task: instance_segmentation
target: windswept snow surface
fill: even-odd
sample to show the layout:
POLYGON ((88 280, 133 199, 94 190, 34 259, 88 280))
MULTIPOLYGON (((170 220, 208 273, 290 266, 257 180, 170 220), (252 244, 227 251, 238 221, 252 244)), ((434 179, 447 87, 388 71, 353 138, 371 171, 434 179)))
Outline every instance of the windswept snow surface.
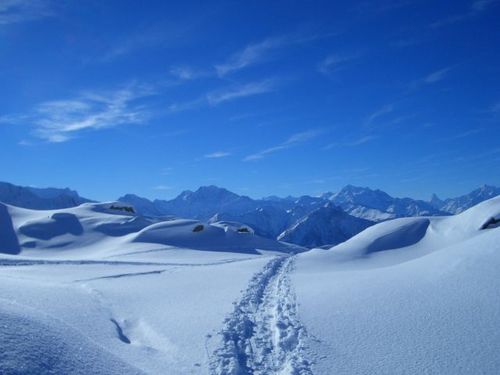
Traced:
POLYGON ((323 374, 498 374, 500 370, 500 301, 499 297, 500 283, 500 229, 493 226, 489 229, 480 229, 490 218, 500 218, 500 197, 482 203, 458 215, 450 217, 398 219, 373 226, 344 243, 329 250, 314 250, 299 256, 292 279, 297 294, 300 316, 309 333, 311 350, 315 353, 315 360, 311 368, 314 373, 323 374))
POLYGON ((271 260, 303 249, 296 246, 262 238, 252 233, 237 233, 238 226, 211 225, 193 220, 147 218, 134 215, 125 204, 116 203, 88 204, 62 210, 36 211, 0 204, 0 341, 0 374, 7 374, 207 374, 213 355, 208 349, 209 337, 217 337, 224 322, 252 278, 271 260), (196 226, 203 226, 202 230, 194 232, 196 226))
POLYGON ((0 374, 301 374, 498 374, 500 370, 500 301, 498 297, 500 260, 500 197, 482 203, 456 216, 407 218, 384 222, 371 227, 347 241, 330 249, 301 252, 301 248, 261 238, 251 233, 237 233, 238 223, 209 224, 191 220, 139 218, 115 203, 89 204, 65 210, 35 211, 0 205, 0 365, 0 374), (193 232, 201 224, 204 229, 193 232))

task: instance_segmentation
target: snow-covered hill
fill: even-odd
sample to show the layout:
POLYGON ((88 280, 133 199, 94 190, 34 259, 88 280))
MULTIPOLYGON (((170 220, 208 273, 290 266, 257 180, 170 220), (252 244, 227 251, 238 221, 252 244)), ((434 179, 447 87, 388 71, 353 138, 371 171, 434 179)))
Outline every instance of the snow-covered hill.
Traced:
MULTIPOLYGON (((132 194, 123 195, 117 200, 134 206, 137 214, 163 220, 174 217, 180 217, 210 222, 225 221, 235 221, 251 226, 257 235, 271 239, 285 238, 289 241, 299 244, 307 243, 316 247, 334 243, 358 232, 360 227, 351 219, 352 228, 347 228, 347 221, 328 220, 325 215, 312 214, 329 202, 334 204, 350 215, 358 218, 376 222, 401 217, 446 215, 462 211, 470 206, 497 195, 500 189, 489 186, 485 186, 465 196, 442 201, 434 195, 430 203, 409 198, 395 198, 382 191, 348 185, 336 193, 326 193, 319 197, 306 196, 281 198, 273 196, 261 199, 254 199, 236 194, 226 189, 214 186, 203 186, 195 191, 185 191, 172 200, 151 200, 132 194), (291 234, 306 230, 305 228, 316 228, 306 234, 291 234)), ((52 209, 73 207, 90 200, 82 198, 74 191, 67 189, 22 187, 0 182, 0 201, 24 208, 52 209)))
POLYGON ((249 231, 240 231, 234 226, 222 226, 216 223, 210 224, 195 220, 136 216, 134 207, 120 202, 109 202, 107 203, 86 203, 77 207, 55 210, 28 210, 0 203, 0 228, 2 235, 0 239, 0 253, 68 256, 73 257, 106 256, 123 253, 139 245, 143 248, 152 247, 159 244, 173 247, 203 250, 240 252, 245 253, 256 253, 260 250, 266 250, 290 252, 301 250, 299 247, 260 237, 249 231))
POLYGON ((349 240, 328 250, 319 249, 293 254, 298 248, 252 234, 252 229, 234 222, 205 223, 197 220, 164 219, 136 216, 129 205, 117 202, 84 205, 62 210, 36 211, 0 204, 0 340, 0 373, 137 374, 384 374, 496 374, 500 368, 500 335, 497 328, 500 324, 499 280, 500 256, 500 200, 498 196, 455 216, 402 218, 387 221, 371 226, 349 240))
POLYGON ((302 321, 311 337, 309 349, 316 360, 311 372, 319 374, 384 374, 388 373, 477 374, 496 374, 500 368, 500 357, 496 354, 500 348, 500 335, 496 327, 500 326, 500 303, 498 298, 500 258, 500 196, 479 204, 456 216, 395 219, 372 226, 344 243, 327 250, 314 250, 297 257, 296 272, 292 277, 297 293, 302 321))

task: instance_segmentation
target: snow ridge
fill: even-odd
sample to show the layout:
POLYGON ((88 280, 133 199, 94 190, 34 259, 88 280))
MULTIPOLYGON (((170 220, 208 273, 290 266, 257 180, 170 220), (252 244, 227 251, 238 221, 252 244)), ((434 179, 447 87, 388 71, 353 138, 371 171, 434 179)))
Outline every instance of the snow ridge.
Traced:
POLYGON ((234 311, 226 321, 220 333, 222 341, 221 346, 214 351, 210 365, 211 373, 216 374, 288 374, 307 375, 312 374, 310 363, 304 356, 307 333, 305 328, 297 317, 297 305, 288 274, 293 270, 295 256, 282 256, 274 259, 267 263, 263 270, 255 275, 251 280, 248 287, 240 301, 236 303, 234 311))

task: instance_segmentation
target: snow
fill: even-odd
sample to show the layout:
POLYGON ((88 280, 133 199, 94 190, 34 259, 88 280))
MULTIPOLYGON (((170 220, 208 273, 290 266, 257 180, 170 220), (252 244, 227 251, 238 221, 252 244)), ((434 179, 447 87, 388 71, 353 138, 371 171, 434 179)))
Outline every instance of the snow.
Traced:
POLYGON ((213 225, 194 220, 149 218, 134 215, 131 206, 120 202, 88 203, 76 207, 59 210, 36 211, 0 204, 0 291, 0 319, 5 322, 0 331, 3 346, 10 347, 0 355, 0 372, 63 373, 164 373, 166 368, 178 373, 206 373, 212 358, 207 349, 211 337, 216 337, 224 320, 250 279, 277 256, 304 250, 299 247, 260 237, 250 232, 240 233, 238 223, 217 223, 213 225), (193 232, 194 226, 203 225, 201 232, 193 232))
POLYGON ((298 256, 296 272, 292 276, 300 306, 300 316, 309 333, 315 339, 309 342, 314 355, 313 373, 376 374, 394 373, 495 374, 500 370, 500 359, 497 354, 500 347, 500 306, 498 301, 500 256, 500 232, 497 228, 481 230, 482 225, 490 218, 500 215, 500 197, 482 203, 459 215, 451 217, 398 219, 371 227, 348 241, 329 250, 315 250, 298 256))
POLYGON ((208 223, 189 219, 143 217, 134 215, 123 202, 91 203, 61 210, 35 211, 0 204, 0 373, 187 374, 398 374, 432 373, 447 374, 497 374, 500 369, 500 304, 498 299, 500 258, 500 196, 484 202, 456 216, 403 218, 383 222, 370 227, 347 241, 327 250, 315 249, 304 253, 303 248, 260 237, 253 233, 238 233, 241 224, 230 222, 208 223), (192 232, 200 224, 204 230, 192 232))
POLYGON ((305 329, 297 317, 296 302, 290 285, 289 274, 293 270, 294 257, 282 257, 270 261, 261 272, 257 273, 250 281, 248 288, 230 316, 225 322, 219 347, 215 351, 211 366, 211 371, 216 374, 267 374, 276 373, 299 374, 311 374, 308 361, 304 356, 304 344, 307 334, 305 329))
POLYGON ((282 243, 250 233, 241 233, 236 230, 238 222, 226 228, 194 220, 167 218, 153 218, 134 215, 132 206, 119 202, 107 202, 105 203, 86 203, 77 207, 55 210, 31 210, 0 204, 1 230, 6 233, 0 238, 0 247, 11 253, 39 257, 43 248, 43 257, 64 257, 64 259, 106 257, 142 250, 144 251, 158 249, 158 245, 189 249, 259 254, 261 250, 292 252, 303 251, 301 247, 282 243), (199 224, 204 228, 198 234, 192 231, 199 224))
POLYGON ((31 309, 30 307, 2 299, 0 306, 0 339, 2 343, 2 349, 0 353, 0 369, 3 374, 79 374, 97 373, 118 374, 138 374, 142 372, 128 364, 112 354, 102 346, 92 341, 78 330, 51 316, 31 309))

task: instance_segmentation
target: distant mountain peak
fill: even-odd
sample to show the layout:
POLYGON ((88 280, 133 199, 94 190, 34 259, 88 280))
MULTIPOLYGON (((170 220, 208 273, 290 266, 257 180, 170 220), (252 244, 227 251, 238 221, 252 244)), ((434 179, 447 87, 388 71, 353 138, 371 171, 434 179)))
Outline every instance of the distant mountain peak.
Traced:
POLYGON ((79 196, 77 192, 68 188, 44 188, 20 186, 5 182, 0 182, 0 201, 9 204, 20 207, 34 209, 55 209, 73 207, 87 202, 91 202, 90 200, 79 196))
POLYGON ((444 200, 440 205, 440 209, 444 211, 452 214, 456 214, 462 212, 467 209, 483 201, 494 197, 500 194, 500 188, 495 186, 485 184, 467 194, 457 197, 444 200))

